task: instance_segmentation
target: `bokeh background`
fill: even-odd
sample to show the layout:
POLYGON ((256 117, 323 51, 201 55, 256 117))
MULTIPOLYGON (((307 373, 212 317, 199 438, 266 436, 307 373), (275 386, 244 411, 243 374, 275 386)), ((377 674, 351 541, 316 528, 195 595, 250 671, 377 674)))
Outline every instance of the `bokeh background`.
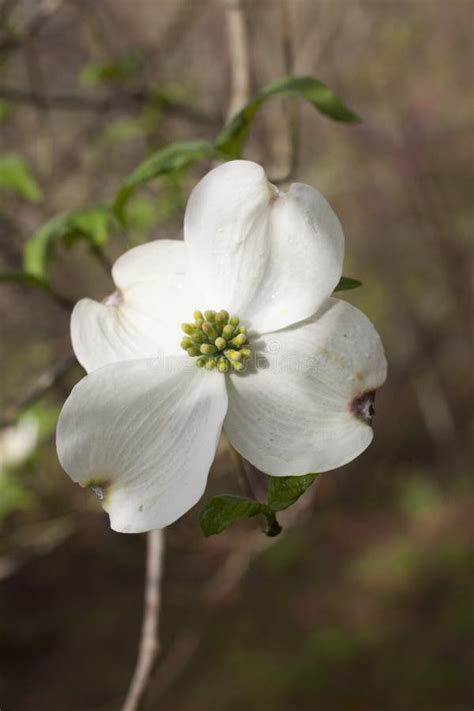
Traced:
MULTIPOLYGON (((361 711, 464 711, 472 706, 474 594, 472 464, 474 430, 472 378, 472 188, 469 149, 472 145, 472 0, 249 0, 243 4, 252 92, 288 73, 319 77, 364 119, 360 126, 337 124, 300 101, 274 99, 257 115, 244 155, 263 164, 271 178, 284 185, 288 178, 313 184, 330 200, 345 227, 347 250, 345 273, 364 281, 361 289, 341 294, 368 314, 383 336, 390 367, 388 382, 378 395, 374 444, 355 463, 319 477, 298 521, 270 545, 251 521, 213 539, 202 539, 195 510, 168 530, 160 658, 144 708, 178 711, 290 710, 361 711)), ((225 2, 217 0, 3 0, 0 6, 0 270, 19 270, 24 245, 46 220, 59 213, 110 200, 122 180, 152 151, 179 139, 213 138, 225 123, 231 98, 232 74, 225 2)), ((5 462, 0 472, 0 708, 21 711, 111 711, 120 707, 135 661, 142 611, 145 537, 114 534, 94 495, 73 485, 57 463, 53 432, 60 405, 83 371, 69 362, 68 310, 31 285, 0 284, 2 427, 16 422, 24 399, 30 404, 21 417, 20 445, 31 442, 33 450, 24 462, 6 466, 5 428, 0 435, 5 462), (54 373, 55 385, 34 403, 31 396, 45 385, 45 375, 54 373)), ((129 246, 157 237, 180 237, 185 200, 194 183, 211 165, 205 162, 138 190, 127 208, 127 228, 112 238, 99 256, 80 243, 56 246, 49 273, 54 289, 72 303, 85 295, 101 299, 113 289, 106 266, 129 246)), ((212 471, 210 493, 237 491, 224 442, 212 471)))

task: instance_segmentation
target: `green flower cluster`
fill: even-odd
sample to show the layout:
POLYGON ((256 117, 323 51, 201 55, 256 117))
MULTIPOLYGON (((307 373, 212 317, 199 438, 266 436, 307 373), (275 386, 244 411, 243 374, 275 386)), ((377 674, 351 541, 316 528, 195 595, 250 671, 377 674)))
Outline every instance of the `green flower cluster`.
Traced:
POLYGON ((230 316, 226 310, 217 311, 207 310, 203 312, 196 310, 194 314, 194 322, 181 324, 182 331, 186 334, 181 343, 181 347, 186 350, 189 356, 196 358, 196 366, 210 370, 216 369, 222 373, 243 371, 252 352, 248 346, 248 341, 246 328, 240 325, 240 319, 236 316, 230 316))

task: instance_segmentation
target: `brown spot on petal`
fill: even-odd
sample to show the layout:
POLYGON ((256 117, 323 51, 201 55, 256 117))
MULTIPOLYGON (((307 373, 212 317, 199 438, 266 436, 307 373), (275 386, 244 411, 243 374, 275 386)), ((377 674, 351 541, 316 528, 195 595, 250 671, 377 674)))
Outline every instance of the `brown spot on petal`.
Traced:
POLYGON ((376 391, 368 391, 357 397, 350 403, 350 410, 355 416, 366 424, 371 425, 375 412, 374 404, 376 391))
POLYGON ((82 486, 91 488, 101 502, 104 501, 107 491, 108 487, 110 486, 110 482, 108 480, 100 478, 95 478, 87 481, 82 484, 82 486))

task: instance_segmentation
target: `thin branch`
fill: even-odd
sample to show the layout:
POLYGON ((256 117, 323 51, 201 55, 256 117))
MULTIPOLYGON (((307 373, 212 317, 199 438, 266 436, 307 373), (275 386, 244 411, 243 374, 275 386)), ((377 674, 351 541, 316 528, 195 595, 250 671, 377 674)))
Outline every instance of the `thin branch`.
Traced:
POLYGON ((250 81, 250 62, 244 11, 242 0, 223 0, 226 14, 231 76, 231 92, 227 115, 228 120, 241 109, 249 101, 251 92, 250 81))
POLYGON ((131 683, 129 687, 126 699, 122 707, 122 711, 136 711, 145 693, 159 648, 159 625, 161 601, 161 587, 163 552, 163 530, 154 530, 147 533, 147 552, 145 590, 144 615, 137 661, 131 683))
POLYGON ((36 12, 27 25, 23 28, 21 32, 17 34, 13 33, 0 43, 0 53, 9 52, 20 48, 26 42, 30 40, 40 33, 43 27, 61 8, 66 0, 40 0, 37 3, 36 12))
MULTIPOLYGON (((67 111, 82 111, 94 113, 100 113, 128 107, 132 104, 140 104, 152 100, 157 96, 157 92, 143 90, 139 90, 102 97, 90 96, 78 94, 42 94, 24 89, 19 89, 14 87, 0 86, 0 98, 19 104, 31 105, 36 108, 45 110, 52 109, 67 111)), ((163 97, 162 102, 166 110, 172 115, 186 119, 193 122, 209 125, 216 125, 216 119, 188 104, 168 100, 163 97)))
POLYGON ((33 404, 46 395, 77 362, 74 354, 68 354, 67 356, 55 364, 41 375, 39 377, 33 385, 7 413, 5 417, 0 420, 0 427, 2 428, 11 425, 24 409, 33 404))
MULTIPOLYGON (((289 139, 287 165, 283 175, 275 181, 277 185, 291 181, 297 169, 299 150, 299 106, 291 97, 286 100, 286 109, 289 139)), ((291 6, 289 0, 280 0, 281 20, 281 33, 284 73, 288 76, 294 75, 294 52, 292 35, 293 33, 291 13, 291 6)))

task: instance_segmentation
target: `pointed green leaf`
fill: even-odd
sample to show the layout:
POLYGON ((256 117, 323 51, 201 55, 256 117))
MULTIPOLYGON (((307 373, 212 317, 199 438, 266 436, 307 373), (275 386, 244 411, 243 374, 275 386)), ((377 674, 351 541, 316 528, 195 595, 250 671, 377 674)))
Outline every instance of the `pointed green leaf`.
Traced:
POLYGON ((294 504, 297 500, 316 479, 317 474, 310 473, 305 475, 284 477, 275 477, 269 476, 267 503, 273 510, 278 511, 285 509, 294 504))
POLYGON ((154 153, 137 167, 124 183, 117 194, 114 205, 114 209, 119 218, 123 218, 125 204, 135 189, 139 186, 163 175, 168 174, 186 167, 205 157, 214 157, 216 153, 213 144, 207 141, 192 141, 188 142, 178 142, 167 146, 154 153))
POLYGON ((334 292, 354 289, 362 286, 362 282, 358 280, 348 277, 342 276, 339 282, 335 288, 334 292))
POLYGON ((323 114, 337 121, 349 123, 356 123, 361 120, 342 103, 330 89, 320 81, 311 77, 285 77, 274 82, 264 89, 236 115, 232 119, 215 140, 217 149, 228 157, 235 158, 239 157, 252 122, 256 114, 268 98, 275 96, 295 96, 303 98, 308 101, 323 114))
POLYGON ((37 183, 32 174, 27 162, 22 156, 14 154, 0 156, 0 188, 16 192, 17 193, 32 203, 39 203, 42 199, 42 193, 37 183))
POLYGON ((272 514, 268 507, 258 501, 234 495, 222 495, 214 497, 207 502, 200 514, 200 524, 205 536, 208 536, 220 533, 233 523, 242 519, 251 517, 261 514, 272 514))
POLYGON ((23 263, 25 271, 32 275, 42 278, 46 276, 48 262, 55 242, 62 240, 69 246, 76 240, 85 240, 94 248, 102 248, 106 244, 111 233, 117 228, 116 221, 109 207, 105 205, 97 205, 89 208, 60 215, 52 219, 37 231, 25 246, 23 263))

